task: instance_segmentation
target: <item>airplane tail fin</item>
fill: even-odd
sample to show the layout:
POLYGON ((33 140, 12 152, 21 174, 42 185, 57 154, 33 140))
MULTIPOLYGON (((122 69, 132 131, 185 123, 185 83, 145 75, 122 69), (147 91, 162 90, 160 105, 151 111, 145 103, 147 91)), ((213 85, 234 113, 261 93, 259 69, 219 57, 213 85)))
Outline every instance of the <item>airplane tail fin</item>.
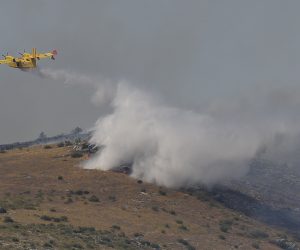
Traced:
POLYGON ((38 65, 36 64, 37 54, 37 49, 35 48, 32 49, 32 54, 33 58, 32 61, 34 68, 38 65))
POLYGON ((36 48, 33 48, 32 50, 32 54, 35 60, 37 53, 37 52, 36 48))

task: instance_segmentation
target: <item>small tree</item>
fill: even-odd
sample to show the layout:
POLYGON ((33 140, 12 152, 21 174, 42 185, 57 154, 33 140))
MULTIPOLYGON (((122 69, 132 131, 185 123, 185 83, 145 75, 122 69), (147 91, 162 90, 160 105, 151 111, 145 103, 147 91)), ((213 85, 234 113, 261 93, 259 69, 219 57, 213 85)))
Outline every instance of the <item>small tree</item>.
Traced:
POLYGON ((47 135, 43 132, 42 131, 39 135, 38 139, 41 140, 43 140, 47 138, 47 135))
POLYGON ((79 127, 77 127, 71 131, 71 134, 76 134, 74 135, 80 134, 83 130, 79 127))

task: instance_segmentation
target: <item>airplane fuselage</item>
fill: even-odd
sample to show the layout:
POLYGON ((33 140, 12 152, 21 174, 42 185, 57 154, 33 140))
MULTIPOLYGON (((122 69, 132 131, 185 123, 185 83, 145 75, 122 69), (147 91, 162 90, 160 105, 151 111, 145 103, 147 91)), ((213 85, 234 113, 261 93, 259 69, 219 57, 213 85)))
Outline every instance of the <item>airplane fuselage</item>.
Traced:
POLYGON ((27 58, 23 58, 25 59, 12 61, 8 64, 9 67, 16 68, 25 69, 36 68, 37 64, 36 63, 36 59, 27 58))

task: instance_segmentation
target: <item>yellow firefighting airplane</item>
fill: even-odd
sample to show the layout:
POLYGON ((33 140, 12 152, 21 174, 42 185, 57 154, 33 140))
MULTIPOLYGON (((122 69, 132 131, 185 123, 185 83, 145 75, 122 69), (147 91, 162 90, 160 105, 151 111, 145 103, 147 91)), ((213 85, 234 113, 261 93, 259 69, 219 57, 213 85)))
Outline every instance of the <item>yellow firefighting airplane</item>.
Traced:
POLYGON ((53 50, 52 52, 42 53, 37 53, 37 52, 36 48, 33 48, 31 54, 24 51, 24 53, 18 53, 22 56, 17 58, 7 54, 8 55, 2 55, 4 58, 4 60, 0 60, 0 64, 7 64, 9 67, 18 68, 22 70, 33 69, 37 67, 37 60, 43 59, 46 58, 50 58, 54 60, 56 55, 57 55, 57 51, 53 50))

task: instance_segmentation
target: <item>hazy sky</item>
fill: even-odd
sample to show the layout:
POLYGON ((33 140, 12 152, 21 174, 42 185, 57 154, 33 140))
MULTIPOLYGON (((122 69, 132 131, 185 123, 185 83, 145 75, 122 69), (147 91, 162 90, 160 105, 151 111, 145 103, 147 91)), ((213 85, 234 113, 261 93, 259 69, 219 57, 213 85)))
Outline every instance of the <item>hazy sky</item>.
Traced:
MULTIPOLYGON (((196 110, 201 108, 204 103, 220 98, 231 98, 242 97, 249 90, 254 99, 256 86, 298 86, 300 77, 300 17, 299 13, 300 1, 296 0, 213 0, 185 0, 155 0, 151 1, 143 0, 70 1, 56 0, 12 0, 0 2, 0 50, 4 53, 8 52, 15 55, 24 49, 29 50, 34 46, 43 51, 57 49, 59 54, 56 61, 40 61, 41 67, 65 70, 95 77, 99 76, 113 80, 125 79, 142 88, 160 93, 163 98, 172 105, 196 110)), ((76 126, 90 128, 106 108, 93 105, 90 100, 94 89, 77 86, 67 86, 61 82, 45 79, 1 65, 0 70, 0 143, 19 141, 35 138, 42 131, 49 135, 67 132, 76 126)))

